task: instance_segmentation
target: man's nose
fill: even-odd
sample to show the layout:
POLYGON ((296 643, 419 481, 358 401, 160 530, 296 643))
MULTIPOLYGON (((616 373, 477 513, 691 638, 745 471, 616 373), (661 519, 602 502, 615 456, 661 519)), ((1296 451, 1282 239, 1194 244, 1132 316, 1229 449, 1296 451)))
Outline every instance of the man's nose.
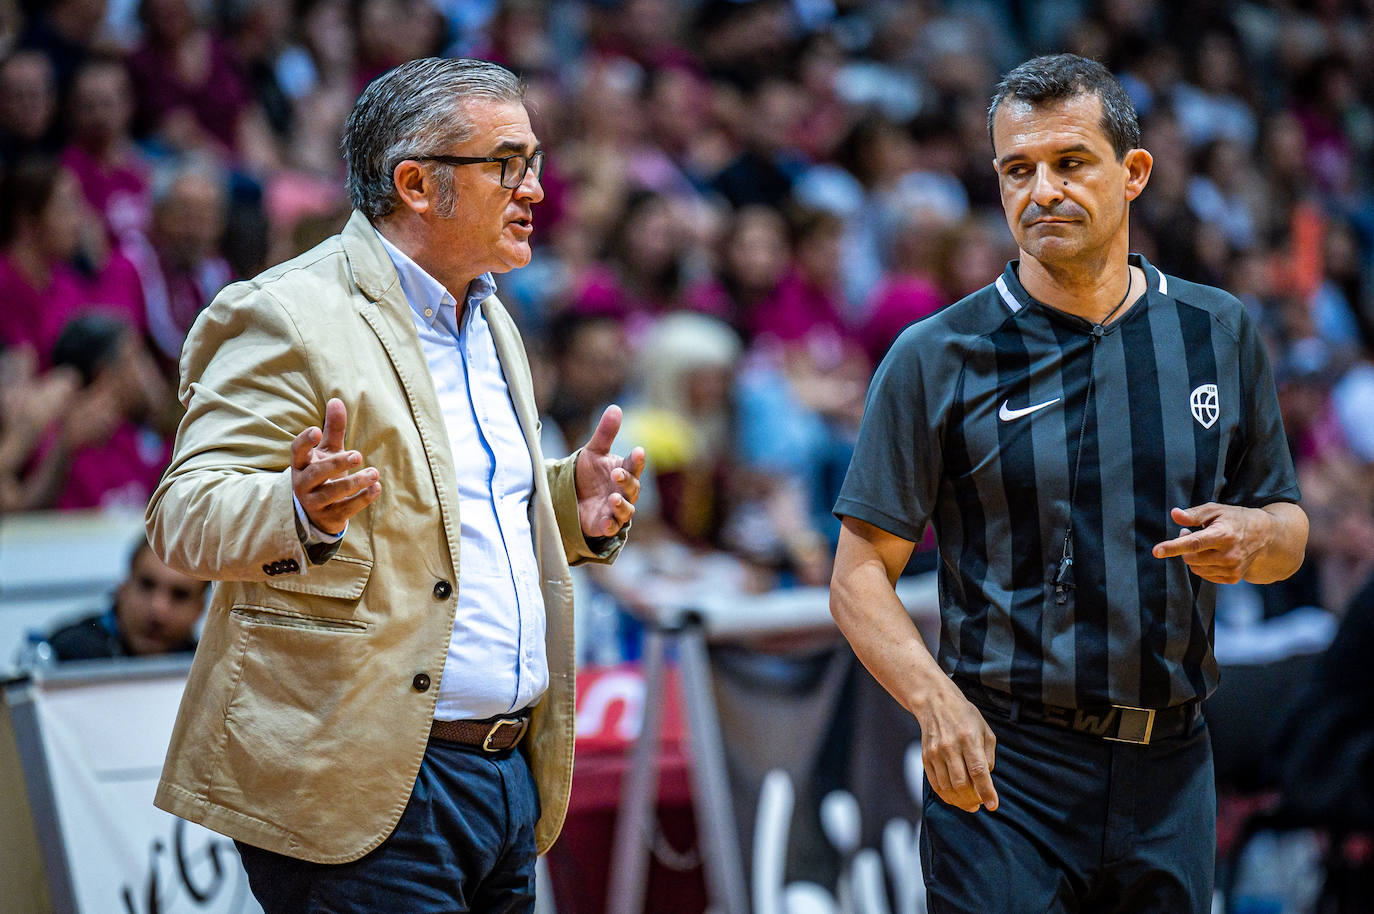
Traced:
POLYGON ((151 593, 148 602, 151 618, 160 623, 165 623, 171 618, 174 600, 169 592, 158 588, 151 593))
POLYGON ((1063 200, 1062 186, 1054 180, 1048 165, 1042 163, 1037 166, 1031 196, 1032 202, 1043 208, 1050 208, 1063 200))
POLYGON ((533 203, 537 203, 543 200, 545 195, 540 179, 536 176, 534 168, 529 168, 515 192, 517 199, 528 200, 533 203))

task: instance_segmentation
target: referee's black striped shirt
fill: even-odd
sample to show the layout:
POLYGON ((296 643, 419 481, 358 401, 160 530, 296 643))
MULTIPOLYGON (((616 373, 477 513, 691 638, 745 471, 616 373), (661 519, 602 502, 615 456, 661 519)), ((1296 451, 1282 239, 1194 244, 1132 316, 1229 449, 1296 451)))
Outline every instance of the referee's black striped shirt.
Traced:
POLYGON ((1092 323, 1036 302, 1021 287, 1013 261, 995 283, 903 331, 874 377, 859 441, 834 513, 864 520, 905 539, 918 542, 927 521, 933 523, 939 545, 942 630, 938 660, 947 673, 1025 698, 1074 708, 1109 703, 1160 709, 1207 696, 1216 684, 1217 668, 1211 645, 1216 587, 1191 574, 1181 558, 1155 559, 1151 547, 1179 534, 1169 510, 1213 501, 1251 507, 1300 498, 1267 358, 1243 304, 1226 292, 1164 275, 1136 254, 1132 258, 1145 271, 1149 290, 1120 319, 1095 334, 1092 323), (1070 485, 1076 458, 1079 466, 1072 508, 1073 587, 1057 602, 1055 585, 1070 511, 1070 485))

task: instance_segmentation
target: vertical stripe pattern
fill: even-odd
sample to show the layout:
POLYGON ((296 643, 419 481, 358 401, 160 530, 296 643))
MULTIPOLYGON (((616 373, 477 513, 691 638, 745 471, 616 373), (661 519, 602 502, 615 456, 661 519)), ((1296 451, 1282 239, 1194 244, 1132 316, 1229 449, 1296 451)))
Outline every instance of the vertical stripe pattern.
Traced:
POLYGON ((1299 497, 1261 344, 1240 302, 1221 291, 1168 277, 1135 254, 1131 263, 1145 271, 1148 291, 1105 329, 1035 301, 1024 291, 1013 263, 994 284, 912 327, 895 343, 874 392, 836 512, 883 526, 900 516, 902 536, 933 522, 941 552, 942 668, 954 675, 1026 698, 1079 708, 1113 704, 1161 708, 1205 697, 1215 685, 1217 670, 1211 648, 1215 587, 1193 575, 1181 559, 1154 559, 1152 546, 1180 534, 1169 510, 1218 500, 1224 490, 1233 503, 1255 506, 1299 497), (941 459, 916 462, 941 468, 939 480, 895 480, 884 435, 902 435, 916 447, 942 447, 941 459), (1070 517, 1073 585, 1057 600, 1055 578, 1070 517), (915 396, 932 428, 902 429, 903 399, 915 396), (938 492, 928 518, 903 493, 938 492))

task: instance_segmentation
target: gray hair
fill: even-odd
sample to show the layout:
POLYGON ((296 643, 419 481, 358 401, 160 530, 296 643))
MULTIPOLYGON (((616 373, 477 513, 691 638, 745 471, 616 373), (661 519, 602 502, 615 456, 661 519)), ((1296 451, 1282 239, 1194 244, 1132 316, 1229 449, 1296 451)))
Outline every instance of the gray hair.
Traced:
POLYGON ((1129 96, 1118 80, 1100 62, 1066 53, 1036 57, 1021 64, 1008 73, 994 90, 987 118, 989 138, 993 140, 993 123, 996 112, 1004 99, 1013 98, 1035 105, 1051 103, 1084 95, 1097 95, 1102 103, 1101 129, 1111 142, 1119 162, 1129 150, 1139 147, 1141 138, 1136 112, 1129 96))
MULTIPOLYGON (((441 154, 472 137, 473 127, 462 110, 463 102, 474 99, 524 103, 525 85, 513 72, 497 64, 475 59, 422 58, 404 63, 372 81, 359 96, 346 122, 341 143, 347 171, 346 188, 353 207, 372 219, 390 214, 399 203, 392 176, 396 162, 408 155, 441 154)), ((456 199, 450 171, 436 170, 437 206, 441 215, 451 211, 456 199)))

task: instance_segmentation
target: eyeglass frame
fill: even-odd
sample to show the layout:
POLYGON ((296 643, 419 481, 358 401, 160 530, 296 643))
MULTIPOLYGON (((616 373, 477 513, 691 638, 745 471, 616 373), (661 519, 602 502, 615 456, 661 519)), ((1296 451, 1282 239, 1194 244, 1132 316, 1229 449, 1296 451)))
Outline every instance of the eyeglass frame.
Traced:
POLYGON ((540 165, 535 172, 536 182, 541 179, 546 159, 546 154, 544 148, 538 148, 532 154, 514 153, 504 156, 473 157, 469 156, 435 155, 415 155, 403 156, 394 163, 398 165, 403 161, 433 161, 453 166, 501 162, 501 173, 500 186, 509 190, 517 190, 522 186, 532 166, 532 161, 537 158, 540 165), (507 185, 504 180, 507 170, 507 162, 512 159, 524 159, 524 167, 521 171, 518 180, 512 185, 507 185))

